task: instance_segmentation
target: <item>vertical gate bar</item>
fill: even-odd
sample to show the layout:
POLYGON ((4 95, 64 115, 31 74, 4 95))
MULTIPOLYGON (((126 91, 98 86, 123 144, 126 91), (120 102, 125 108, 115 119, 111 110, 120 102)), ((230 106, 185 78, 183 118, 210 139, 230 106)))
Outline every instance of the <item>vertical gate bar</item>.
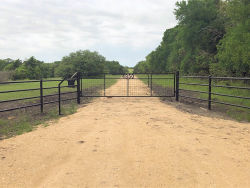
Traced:
POLYGON ((58 89, 58 105, 59 109, 58 112, 59 110, 59 115, 61 115, 61 89, 59 84, 58 89))
POLYGON ((151 74, 151 90, 150 88, 151 95, 152 97, 152 72, 151 74))
POLYGON ((127 96, 129 96, 129 76, 127 76, 127 96))
POLYGON ((106 81, 105 83, 106 79, 106 76, 104 72, 104 96, 106 96, 105 90, 106 86, 106 81))
POLYGON ((80 89, 80 77, 78 72, 77 74, 77 103, 80 104, 80 95, 81 97, 80 92, 81 92, 80 89))
POLYGON ((179 71, 177 71, 176 74, 176 101, 179 101, 179 71))
POLYGON ((208 80, 209 84, 208 89, 209 90, 208 93, 208 109, 211 110, 211 79, 212 81, 211 75, 209 75, 208 80))
POLYGON ((40 108, 42 114, 43 112, 43 104, 44 106, 43 101, 43 81, 41 78, 40 83, 40 108))

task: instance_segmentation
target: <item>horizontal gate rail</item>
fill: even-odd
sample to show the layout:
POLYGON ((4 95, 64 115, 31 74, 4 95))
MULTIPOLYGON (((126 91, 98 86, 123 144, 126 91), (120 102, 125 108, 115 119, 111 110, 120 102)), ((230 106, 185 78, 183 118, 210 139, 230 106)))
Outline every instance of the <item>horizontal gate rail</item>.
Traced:
POLYGON ((161 97, 175 97, 175 95, 167 95, 157 96, 159 95, 155 96, 144 96, 146 95, 142 96, 144 95, 140 96, 133 96, 127 95, 129 96, 125 95, 121 95, 107 96, 108 95, 104 96, 92 95, 85 95, 82 97, 87 97, 92 98, 90 97, 99 98, 97 97, 106 98, 104 97, 119 98, 124 97, 127 98, 128 97, 135 98, 133 97, 138 98, 143 98, 143 97, 147 98, 152 97, 150 98, 161 97))

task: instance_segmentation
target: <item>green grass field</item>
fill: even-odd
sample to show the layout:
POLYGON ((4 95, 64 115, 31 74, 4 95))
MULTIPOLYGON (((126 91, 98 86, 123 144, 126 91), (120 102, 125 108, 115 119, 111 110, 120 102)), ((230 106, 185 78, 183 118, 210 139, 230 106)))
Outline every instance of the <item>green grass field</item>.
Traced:
MULTIPOLYGON (((0 91, 22 90, 27 89, 39 89, 40 87, 40 82, 30 82, 26 83, 17 83, 11 84, 13 83, 7 84, 0 84, 0 91)), ((30 97, 40 96, 40 90, 34 90, 30 91, 25 91, 6 93, 0 93, 0 100, 9 100, 21 98, 30 97)), ((53 87, 57 87, 59 83, 59 81, 53 81, 45 82, 44 80, 43 84, 43 88, 53 87)), ((52 88, 54 89, 43 89, 43 95, 53 94, 58 92, 58 89, 56 88, 52 88)), ((77 90, 74 88, 62 88, 62 92, 73 91, 77 90)), ((67 82, 66 81, 61 85, 63 86, 67 86, 67 82)))
MULTIPOLYGON (((40 82, 29 82, 27 83, 16 83, 4 84, 0 84, 0 92, 3 91, 19 90, 30 89, 37 89, 39 90, 25 91, 16 92, 4 93, 0 93, 0 101, 17 99, 22 98, 33 97, 40 96, 40 89, 39 91, 40 86, 40 82)), ((82 86, 83 90, 93 87, 99 87, 97 86, 103 87, 104 83, 104 78, 94 79, 90 79, 84 78, 86 79, 82 79, 82 86)), ((56 87, 57 87, 60 81, 52 81, 46 82, 46 79, 43 83, 43 88, 56 87)), ((112 78, 114 79, 110 79, 106 80, 106 88, 110 87, 112 85, 117 82, 116 76, 112 75, 107 75, 107 77, 112 78)), ((55 94, 58 93, 58 88, 54 88, 50 89, 43 89, 43 95, 55 94)), ((64 87, 62 89, 61 87, 61 92, 69 92, 76 91, 76 88, 64 87)), ((67 81, 64 81, 61 86, 66 86, 68 85, 67 81)), ((60 80, 60 78, 54 78, 52 79, 48 79, 51 80, 60 80)), ((30 99, 31 101, 37 99, 30 99)), ((26 81, 28 80, 24 80, 22 81, 26 81)), ((76 81, 75 84, 76 86, 76 81)))

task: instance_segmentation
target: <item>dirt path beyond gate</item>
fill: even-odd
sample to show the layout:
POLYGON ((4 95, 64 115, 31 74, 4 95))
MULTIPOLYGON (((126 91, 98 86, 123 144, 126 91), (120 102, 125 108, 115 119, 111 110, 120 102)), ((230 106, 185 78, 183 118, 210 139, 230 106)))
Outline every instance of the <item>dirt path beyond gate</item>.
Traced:
POLYGON ((172 106, 163 103, 157 98, 98 98, 71 116, 65 117, 47 127, 42 127, 32 132, 8 139, 0 141, 0 187, 90 187, 154 187, 250 187, 250 124, 196 115, 181 111, 172 106))

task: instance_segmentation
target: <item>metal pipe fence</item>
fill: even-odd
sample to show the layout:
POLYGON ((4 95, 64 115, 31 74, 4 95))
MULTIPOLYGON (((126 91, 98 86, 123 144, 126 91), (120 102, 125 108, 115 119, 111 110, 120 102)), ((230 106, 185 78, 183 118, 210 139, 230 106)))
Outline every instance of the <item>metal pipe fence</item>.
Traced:
POLYGON ((139 76, 135 78, 134 74, 126 75, 127 81, 124 76, 117 74, 118 75, 101 74, 94 76, 86 76, 80 77, 80 75, 76 73, 70 79, 42 80, 32 80, 18 81, 0 82, 0 86, 26 84, 36 83, 34 88, 24 88, 0 90, 0 112, 6 112, 33 107, 40 107, 40 112, 44 113, 44 106, 49 104, 58 103, 58 110, 61 115, 61 106, 63 101, 75 100, 79 105, 81 102, 81 97, 106 97, 110 96, 117 97, 173 97, 178 101, 183 98, 184 99, 196 100, 207 105, 207 109, 211 110, 214 104, 218 104, 242 108, 246 109, 250 109, 250 78, 234 77, 193 76, 181 76, 179 72, 171 73, 174 77, 152 77, 153 73, 135 74, 139 76), (16 93, 21 93, 23 92, 37 92, 35 96, 28 95, 23 97, 9 98, 1 100, 1 95, 16 93), (160 84, 166 85, 168 79, 171 84, 171 91, 170 95, 166 95, 167 90, 161 87, 156 86, 155 80, 160 84), (108 89, 115 79, 125 80, 119 86, 108 89), (141 95, 139 91, 141 87, 149 91, 147 95, 141 95), (226 98, 242 100, 241 102, 236 102, 234 103, 229 100, 222 100, 226 98), (62 92, 62 88, 71 88, 73 89, 66 92, 62 92), (103 93, 96 95, 99 88, 103 89, 103 93), (12 103, 18 104, 15 106, 10 106, 4 104, 12 103), (50 82, 56 82, 57 85, 51 86, 50 82), (54 90, 56 90, 47 94, 46 93, 47 91, 54 90), (69 84, 63 85, 63 84, 66 80, 69 84), (160 93, 156 93, 159 89, 160 93), (125 93, 122 92, 124 88, 125 93), (242 101, 248 101, 244 103, 242 101))
POLYGON ((210 75, 208 76, 180 76, 178 71, 176 74, 176 101, 179 101, 179 98, 194 99, 200 101, 207 102, 207 107, 210 111, 211 110, 211 106, 213 103, 218 104, 237 107, 241 108, 250 109, 250 106, 239 104, 232 103, 219 100, 212 99, 216 96, 227 97, 236 99, 240 99, 249 100, 250 98, 250 92, 248 92, 250 89, 250 78, 246 77, 247 78, 237 77, 214 77, 210 75), (224 88, 232 91, 234 89, 236 90, 247 91, 248 96, 241 96, 224 93, 222 93, 214 92, 212 91, 217 88, 224 88), (237 84, 232 86, 226 84, 233 81, 235 84, 235 81, 244 81, 244 83, 246 83, 247 87, 243 86, 237 86, 237 84), (190 93, 194 93, 207 94, 207 99, 194 96, 187 95, 188 91, 190 95, 190 93), (201 88, 207 88, 207 91, 199 90, 195 89, 179 88, 182 86, 186 86, 190 87, 193 86, 197 86, 201 88), (190 82, 184 82, 190 78, 195 79, 202 82, 203 83, 192 83, 195 81, 190 82), (217 82, 223 82, 223 81, 227 83, 224 85, 220 85, 222 84, 217 85, 217 82), (180 82, 180 79, 185 80, 185 81, 180 82), (180 92, 182 92, 185 94, 180 94, 180 92))
MULTIPOLYGON (((2 112, 6 112, 23 109, 32 107, 36 107, 40 106, 40 112, 43 113, 44 111, 44 105, 56 103, 62 104, 60 103, 64 101, 75 100, 75 98, 79 104, 80 102, 80 82, 78 78, 77 81, 77 85, 67 85, 61 86, 61 84, 67 79, 63 79, 61 80, 57 79, 55 80, 34 80, 22 81, 18 81, 0 82, 0 86, 2 85, 7 86, 5 85, 12 86, 12 84, 19 85, 26 83, 27 84, 35 83, 39 84, 39 87, 35 88, 22 89, 10 90, 0 91, 0 105, 2 105, 0 109, 0 113, 2 112), (29 92, 31 91, 37 91, 39 92, 35 95, 37 96, 25 97, 19 98, 17 97, 13 99, 1 100, 1 94, 18 93, 25 92, 29 92), (50 87, 44 87, 45 84, 51 82, 58 82, 62 83, 56 86, 50 87), (13 107, 4 107, 9 105, 9 103, 13 102, 17 102, 19 101, 23 101, 24 102, 20 104, 13 107), (75 91, 61 92, 61 88, 72 88, 75 87, 78 89, 75 91), (59 90, 51 93, 53 94, 46 94, 45 96, 45 91, 50 90, 52 89, 57 89, 59 90), (78 95, 75 97, 69 96, 67 95, 72 94, 73 94, 75 93, 78 95), (65 96, 63 95, 68 96, 66 99, 61 99, 61 96, 65 96), (44 100, 50 97, 52 98, 48 102, 44 100), (56 95, 60 99, 56 100, 51 97, 55 97, 56 97, 56 95), (32 100, 31 102, 27 102, 27 100, 32 100), (5 103, 7 105, 3 106, 5 103)), ((58 113, 61 114, 61 111, 58 113)), ((61 107, 59 107, 60 109, 61 110, 61 107)))

